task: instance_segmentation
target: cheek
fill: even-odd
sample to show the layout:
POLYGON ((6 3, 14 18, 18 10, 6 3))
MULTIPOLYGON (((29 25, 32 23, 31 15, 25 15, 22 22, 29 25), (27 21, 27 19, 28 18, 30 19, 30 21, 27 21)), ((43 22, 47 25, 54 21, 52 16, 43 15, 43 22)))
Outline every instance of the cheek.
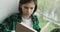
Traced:
POLYGON ((22 12, 25 13, 26 11, 26 9, 22 8, 22 12))
POLYGON ((34 9, 32 9, 31 12, 32 14, 34 11, 34 9))
POLYGON ((31 14, 35 11, 33 10, 31 10, 30 13, 31 14))
POLYGON ((22 9, 22 13, 24 14, 28 14, 27 13, 26 9, 22 9))

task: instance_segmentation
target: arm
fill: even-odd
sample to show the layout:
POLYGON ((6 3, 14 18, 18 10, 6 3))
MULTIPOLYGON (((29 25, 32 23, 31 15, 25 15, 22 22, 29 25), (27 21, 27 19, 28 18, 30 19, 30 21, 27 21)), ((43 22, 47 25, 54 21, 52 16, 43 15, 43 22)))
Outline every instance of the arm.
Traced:
POLYGON ((48 31, 48 27, 51 25, 51 21, 49 21, 41 30, 41 32, 47 32, 48 31))

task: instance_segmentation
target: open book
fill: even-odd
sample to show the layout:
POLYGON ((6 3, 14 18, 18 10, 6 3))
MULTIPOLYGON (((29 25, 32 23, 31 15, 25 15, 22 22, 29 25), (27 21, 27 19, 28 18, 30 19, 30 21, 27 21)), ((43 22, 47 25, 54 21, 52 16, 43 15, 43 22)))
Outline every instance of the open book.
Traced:
POLYGON ((16 32, 37 32, 37 31, 31 28, 26 26, 25 24, 21 23, 17 23, 16 28, 16 32))

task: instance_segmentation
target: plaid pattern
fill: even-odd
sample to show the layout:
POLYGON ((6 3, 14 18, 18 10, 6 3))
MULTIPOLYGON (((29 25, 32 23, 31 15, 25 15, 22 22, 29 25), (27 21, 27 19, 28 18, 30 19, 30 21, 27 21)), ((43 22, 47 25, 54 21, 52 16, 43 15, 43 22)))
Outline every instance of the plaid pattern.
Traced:
MULTIPOLYGON (((16 29, 16 26, 17 22, 21 22, 22 20, 21 15, 19 13, 15 13, 17 14, 11 15, 11 16, 4 20, 2 24, 0 24, 0 32, 11 32, 11 31, 16 29)), ((33 22, 33 29, 38 30, 36 31, 40 32, 39 22, 36 16, 35 15, 31 15, 31 18, 33 22)))

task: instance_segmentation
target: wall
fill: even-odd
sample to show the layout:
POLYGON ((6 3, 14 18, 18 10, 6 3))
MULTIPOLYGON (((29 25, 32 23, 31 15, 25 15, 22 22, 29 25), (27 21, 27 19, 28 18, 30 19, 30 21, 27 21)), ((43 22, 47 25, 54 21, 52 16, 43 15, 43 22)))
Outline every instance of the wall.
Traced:
POLYGON ((0 23, 7 17, 13 13, 17 13, 18 12, 18 8, 19 0, 0 0, 0 23))

